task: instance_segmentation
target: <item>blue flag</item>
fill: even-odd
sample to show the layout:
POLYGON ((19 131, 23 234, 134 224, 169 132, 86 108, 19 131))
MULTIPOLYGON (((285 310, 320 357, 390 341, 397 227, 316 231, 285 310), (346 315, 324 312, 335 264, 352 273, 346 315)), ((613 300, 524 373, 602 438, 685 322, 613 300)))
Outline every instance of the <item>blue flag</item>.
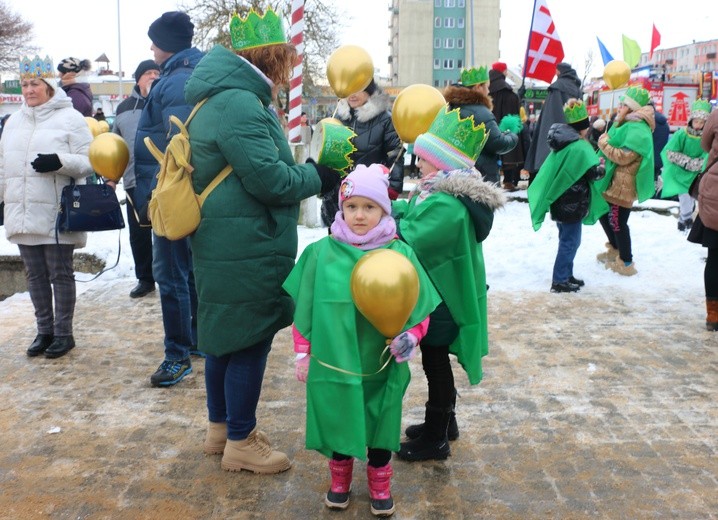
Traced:
POLYGON ((601 54, 604 65, 605 66, 606 64, 614 59, 599 38, 597 37, 598 44, 601 54))

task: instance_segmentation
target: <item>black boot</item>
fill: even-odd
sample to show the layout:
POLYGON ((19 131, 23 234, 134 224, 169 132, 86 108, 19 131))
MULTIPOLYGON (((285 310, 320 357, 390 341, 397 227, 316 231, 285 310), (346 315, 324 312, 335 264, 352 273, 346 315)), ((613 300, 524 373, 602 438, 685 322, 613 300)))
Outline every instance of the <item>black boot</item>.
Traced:
POLYGON ((417 438, 400 444, 400 449, 397 455, 400 459, 408 461, 439 460, 445 460, 451 453, 447 433, 451 412, 450 408, 442 409, 427 404, 426 408, 424 428, 422 434, 417 438))
POLYGON ((56 336, 44 354, 46 358, 58 358, 65 355, 68 352, 75 346, 74 338, 71 334, 70 336, 56 336))
POLYGON ((34 357, 39 355, 46 351, 48 347, 49 347, 53 340, 53 334, 38 334, 26 352, 28 357, 34 357))
MULTIPOLYGON (((459 431, 455 413, 457 395, 457 391, 455 389, 454 392, 451 404, 451 409, 447 433, 448 440, 453 441, 459 439, 459 431)), ((424 430, 424 423, 408 426, 405 431, 406 436, 410 439, 416 439, 420 437, 424 430)), ((428 401, 425 405, 429 406, 428 401)))

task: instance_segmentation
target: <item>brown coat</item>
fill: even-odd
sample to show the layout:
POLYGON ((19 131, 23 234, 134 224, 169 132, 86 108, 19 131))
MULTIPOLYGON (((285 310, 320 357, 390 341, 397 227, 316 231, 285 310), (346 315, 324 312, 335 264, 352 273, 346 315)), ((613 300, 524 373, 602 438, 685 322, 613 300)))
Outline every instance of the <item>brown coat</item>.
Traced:
MULTIPOLYGON (((602 195, 609 204, 613 204, 630 209, 638 198, 636 184, 636 175, 643 159, 641 155, 627 148, 617 148, 608 144, 608 133, 603 133, 597 144, 609 160, 616 164, 616 169, 610 186, 602 195)), ((650 127, 652 132, 655 127, 655 113, 653 107, 647 106, 627 114, 626 121, 644 120, 650 127)))
POLYGON ((703 176, 699 185, 698 206, 701 220, 707 228, 718 231, 718 162, 715 161, 718 156, 718 110, 714 110, 709 116, 703 130, 701 141, 701 146, 703 150, 709 153, 708 164, 713 164, 710 168, 703 176))

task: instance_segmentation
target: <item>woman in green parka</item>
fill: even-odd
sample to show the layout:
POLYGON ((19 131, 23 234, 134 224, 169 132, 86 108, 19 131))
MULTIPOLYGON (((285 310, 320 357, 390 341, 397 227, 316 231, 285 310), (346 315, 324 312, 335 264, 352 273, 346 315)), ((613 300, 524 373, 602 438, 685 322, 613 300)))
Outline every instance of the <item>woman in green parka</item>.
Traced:
POLYGON ((280 286, 294 265, 297 252, 297 229, 300 200, 327 190, 337 182, 338 173, 325 167, 311 164, 295 164, 278 118, 270 107, 279 85, 288 82, 296 55, 295 47, 287 45, 281 20, 269 9, 262 17, 252 10, 246 18, 233 17, 229 26, 234 52, 216 45, 199 63, 185 86, 185 98, 191 105, 208 98, 189 125, 195 193, 200 193, 227 164, 232 165, 232 173, 214 189, 203 205, 200 225, 192 238, 193 261, 198 299, 198 348, 206 354, 205 377, 209 423, 204 449, 207 454, 223 454, 221 468, 231 471, 248 470, 258 473, 276 473, 288 469, 291 463, 285 454, 271 449, 267 436, 256 429, 256 411, 267 358, 275 332, 292 323, 293 302, 280 286))
POLYGON ((412 247, 443 301, 430 316, 429 329, 421 344, 422 364, 429 385, 424 424, 411 426, 405 431, 410 441, 402 443, 398 455, 401 459, 412 461, 447 458, 451 451, 447 440, 459 437, 454 411, 456 394, 449 355, 454 353, 467 374, 470 384, 478 384, 482 378, 482 357, 488 353, 487 290, 482 244, 491 230, 494 211, 504 204, 505 199, 501 190, 491 183, 483 180, 481 174, 473 166, 487 138, 485 124, 475 125, 473 116, 461 119, 459 108, 452 110, 447 105, 437 115, 428 131, 417 138, 414 147, 422 177, 409 200, 395 201, 392 208, 400 238, 412 247))

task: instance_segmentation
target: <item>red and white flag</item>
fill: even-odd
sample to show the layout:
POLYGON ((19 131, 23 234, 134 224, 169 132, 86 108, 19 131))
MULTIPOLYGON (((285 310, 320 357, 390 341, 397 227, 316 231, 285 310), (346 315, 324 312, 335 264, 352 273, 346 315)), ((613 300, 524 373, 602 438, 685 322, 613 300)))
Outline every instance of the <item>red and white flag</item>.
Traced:
POLYGON ((551 83, 556 73, 556 66, 564 59, 564 52, 561 42, 545 0, 535 0, 534 10, 524 73, 524 77, 537 79, 551 83))

